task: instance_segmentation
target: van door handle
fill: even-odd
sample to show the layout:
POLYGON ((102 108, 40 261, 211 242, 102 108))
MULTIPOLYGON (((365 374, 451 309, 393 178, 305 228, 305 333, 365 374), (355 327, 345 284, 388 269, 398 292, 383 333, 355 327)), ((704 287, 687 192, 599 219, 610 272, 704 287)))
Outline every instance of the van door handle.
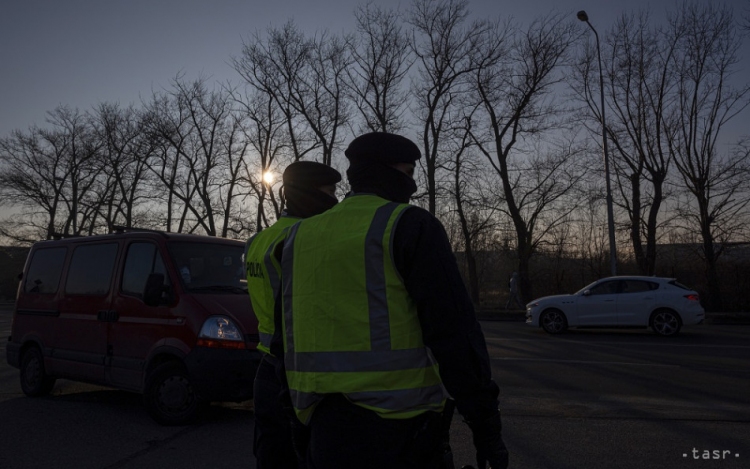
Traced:
POLYGON ((119 319, 119 315, 116 310, 102 310, 97 312, 97 320, 104 322, 115 322, 119 319))

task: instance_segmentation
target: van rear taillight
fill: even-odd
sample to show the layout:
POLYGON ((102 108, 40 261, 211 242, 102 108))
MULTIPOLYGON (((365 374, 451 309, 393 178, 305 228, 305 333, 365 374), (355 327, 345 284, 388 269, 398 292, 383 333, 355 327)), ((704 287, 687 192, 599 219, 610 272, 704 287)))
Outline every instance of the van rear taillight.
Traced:
POLYGON ((684 295, 684 297, 691 301, 699 301, 699 295, 697 294, 690 294, 688 295, 684 295))
POLYGON ((221 340, 202 338, 198 338, 196 345, 198 346, 210 348, 231 349, 243 350, 247 348, 244 341, 235 341, 221 340))

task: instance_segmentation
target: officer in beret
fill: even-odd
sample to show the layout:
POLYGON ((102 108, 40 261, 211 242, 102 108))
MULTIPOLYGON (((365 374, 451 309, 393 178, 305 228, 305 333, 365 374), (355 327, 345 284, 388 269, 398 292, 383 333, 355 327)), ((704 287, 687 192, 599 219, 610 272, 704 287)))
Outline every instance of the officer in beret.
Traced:
POLYGON ((305 431, 294 419, 290 403, 284 401, 282 392, 283 386, 282 337, 275 323, 275 316, 280 317, 280 305, 275 305, 280 289, 280 268, 278 259, 274 255, 274 249, 283 239, 284 230, 300 220, 322 213, 338 203, 335 193, 336 185, 341 179, 340 173, 327 165, 310 161, 299 161, 288 165, 282 176, 286 209, 273 225, 259 232, 247 241, 245 258, 248 288, 253 308, 259 323, 260 342, 258 348, 263 354, 254 383, 255 426, 253 450, 257 469, 282 468, 294 469, 305 466, 298 460, 293 443, 293 429, 299 447, 304 445, 305 431), (279 314, 274 313, 278 306, 279 314))
POLYGON ((411 140, 396 134, 373 132, 355 138, 344 153, 350 161, 347 175, 352 191, 334 208, 292 226, 288 231, 281 258, 286 377, 296 416, 310 431, 307 457, 310 468, 439 468, 441 453, 440 416, 449 394, 471 428, 480 468, 489 462, 493 469, 507 468, 508 454, 501 436, 501 420, 498 408, 498 386, 493 382, 485 340, 460 274, 443 226, 431 213, 407 203, 417 189, 413 174, 421 152, 411 140))

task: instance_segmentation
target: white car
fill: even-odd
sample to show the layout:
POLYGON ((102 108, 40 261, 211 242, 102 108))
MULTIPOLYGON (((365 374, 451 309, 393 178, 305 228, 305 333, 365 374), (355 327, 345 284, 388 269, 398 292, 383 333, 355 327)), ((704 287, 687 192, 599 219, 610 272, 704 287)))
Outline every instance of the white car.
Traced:
POLYGON ((569 327, 638 327, 650 327, 658 334, 665 336, 677 335, 683 325, 692 325, 701 323, 705 317, 705 312, 700 303, 698 293, 679 283, 673 278, 664 278, 644 276, 618 276, 600 279, 573 294, 549 296, 537 299, 527 304, 526 323, 534 326, 541 327, 550 334, 558 334, 563 332, 569 327))

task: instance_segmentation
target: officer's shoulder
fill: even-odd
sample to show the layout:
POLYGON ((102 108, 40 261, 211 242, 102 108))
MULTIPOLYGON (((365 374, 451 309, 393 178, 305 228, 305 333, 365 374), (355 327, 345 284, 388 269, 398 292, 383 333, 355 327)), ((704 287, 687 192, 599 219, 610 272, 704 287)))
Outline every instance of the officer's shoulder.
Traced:
POLYGON ((399 224, 428 225, 438 225, 442 226, 441 222, 432 214, 427 210, 421 207, 413 205, 409 205, 407 209, 405 209, 400 218, 399 224))
POLYGON ((408 209, 404 211, 406 215, 407 213, 413 217, 419 217, 429 219, 438 219, 428 211, 428 210, 416 205, 409 204, 407 205, 408 209))

